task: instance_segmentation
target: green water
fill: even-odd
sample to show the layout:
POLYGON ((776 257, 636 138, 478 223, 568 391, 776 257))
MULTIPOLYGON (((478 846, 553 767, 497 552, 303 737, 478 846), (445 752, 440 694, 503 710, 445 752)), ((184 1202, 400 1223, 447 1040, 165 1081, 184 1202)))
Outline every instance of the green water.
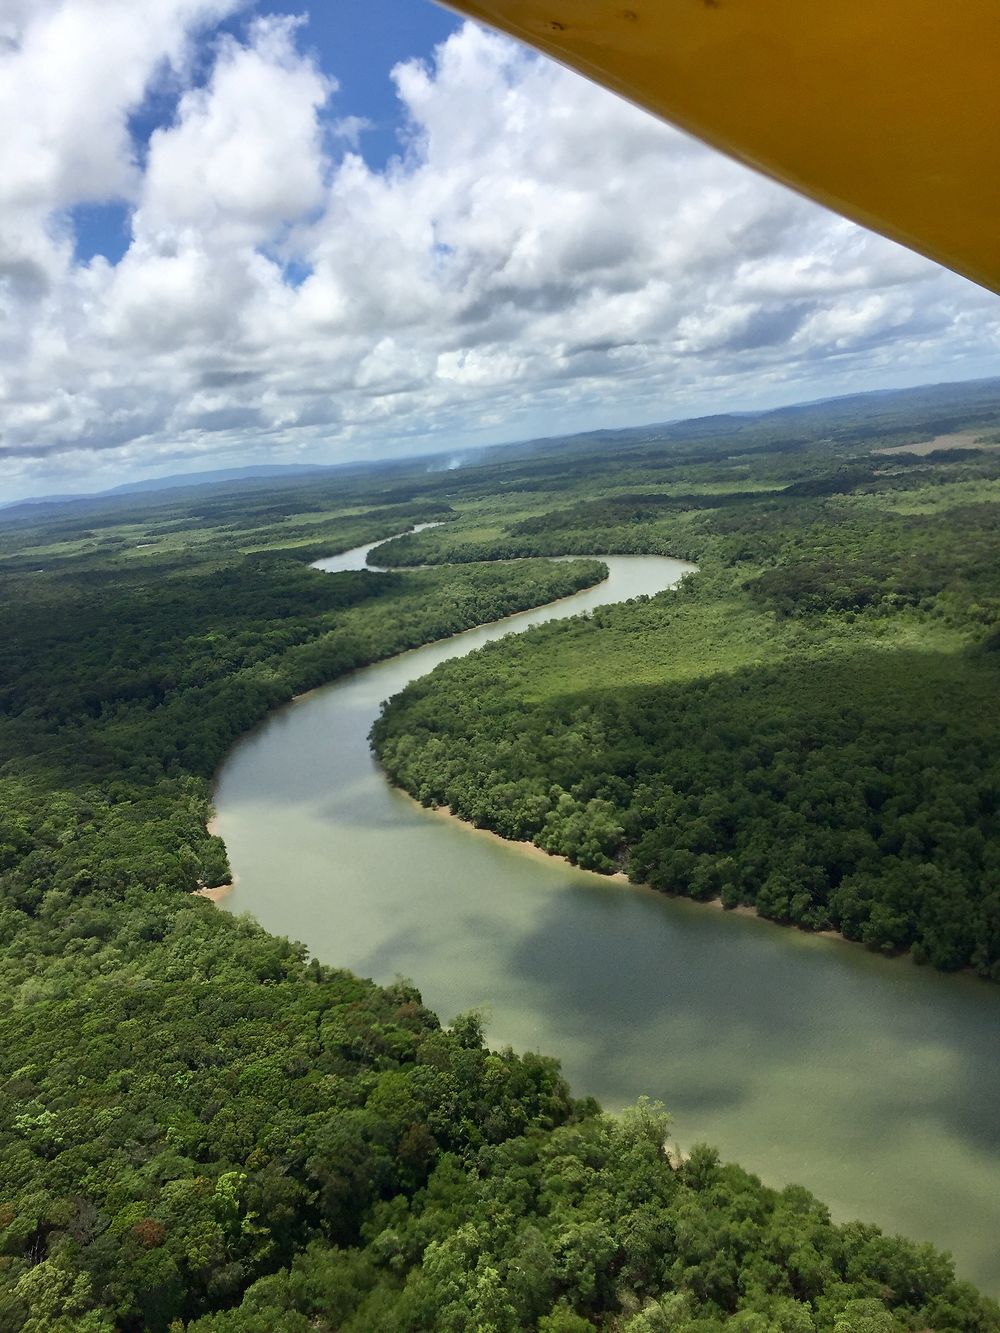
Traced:
MULTIPOLYGON (((860 1217, 952 1251, 961 1274, 1000 1294, 999 992, 968 977, 947 977, 870 955, 855 946, 813 937, 615 883, 498 842, 419 808, 387 785, 372 762, 365 737, 381 701, 439 662, 533 623, 667 587, 689 566, 654 557, 611 557, 609 582, 558 604, 412 652, 317 691, 283 710, 233 750, 220 774, 216 794, 219 825, 240 881, 225 908, 253 913, 270 930, 303 940, 318 958, 385 982, 402 973, 418 982, 426 1002, 446 1019, 471 1006, 484 1009, 491 1041, 558 1055, 577 1093, 592 1093, 613 1109, 646 1093, 667 1103, 682 1147, 705 1138, 774 1185, 797 1180, 820 1194, 839 1218, 860 1217)), ((363 561, 365 550, 329 562, 341 569, 363 561)))

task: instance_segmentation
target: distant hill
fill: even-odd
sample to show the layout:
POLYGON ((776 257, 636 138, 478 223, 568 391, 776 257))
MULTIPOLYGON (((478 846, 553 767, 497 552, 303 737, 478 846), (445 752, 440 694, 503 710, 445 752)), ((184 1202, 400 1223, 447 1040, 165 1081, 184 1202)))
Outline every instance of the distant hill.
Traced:
MULTIPOLYGON (((807 401, 782 407, 749 411, 732 411, 698 417, 664 420, 634 427, 617 428, 609 427, 568 435, 551 436, 490 447, 489 454, 502 461, 535 454, 602 450, 665 443, 688 444, 701 440, 716 445, 729 439, 736 448, 745 440, 758 445, 772 428, 776 439, 786 438, 796 427, 829 429, 831 438, 878 436, 891 443, 921 432, 933 434, 974 426, 981 420, 992 423, 1000 406, 1000 376, 976 380, 949 382, 898 389, 874 390, 807 401)), ((483 450, 475 461, 484 463, 483 450)))
POLYGON ((691 418, 665 420, 635 427, 608 428, 488 446, 468 445, 433 454, 330 464, 269 464, 178 474, 126 483, 107 490, 79 495, 50 495, 0 504, 0 516, 4 520, 40 515, 38 506, 72 505, 164 491, 228 485, 240 487, 262 481, 289 482, 310 475, 378 472, 425 463, 429 471, 449 470, 494 458, 499 462, 541 452, 643 445, 731 439, 735 447, 742 437, 754 436, 756 444, 771 425, 779 433, 797 425, 828 428, 832 439, 877 434, 890 444, 910 437, 916 429, 930 435, 975 426, 980 415, 992 417, 1000 407, 1000 376, 983 379, 933 384, 904 389, 873 390, 756 411, 734 411, 691 418))
POLYGON ((277 477, 290 477, 331 470, 329 466, 317 465, 260 465, 248 467, 212 470, 194 473, 178 474, 123 484, 99 493, 98 496, 107 496, 145 491, 155 491, 237 480, 277 477))
POLYGON ((101 491, 76 494, 54 494, 10 502, 0 502, 0 509, 9 509, 38 504, 50 504, 99 499, 113 496, 143 492, 150 492, 194 486, 255 479, 292 477, 331 470, 330 466, 316 465, 258 465, 239 468, 219 469, 171 475, 126 483, 101 491))

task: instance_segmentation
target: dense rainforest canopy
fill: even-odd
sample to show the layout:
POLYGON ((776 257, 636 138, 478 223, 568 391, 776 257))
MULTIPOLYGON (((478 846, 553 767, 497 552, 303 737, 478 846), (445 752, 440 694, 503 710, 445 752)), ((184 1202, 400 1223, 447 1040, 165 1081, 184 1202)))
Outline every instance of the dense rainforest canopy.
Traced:
POLYGON ((603 439, 502 452, 458 474, 406 469, 16 510, 0 526, 0 1328, 32 1333, 478 1330, 899 1333, 903 1330, 1000 1330, 1000 1310, 956 1278, 946 1256, 855 1222, 840 1225, 803 1189, 772 1190, 703 1146, 668 1157, 661 1111, 644 1103, 619 1120, 572 1096, 550 1058, 487 1049, 478 1017, 460 1016, 444 1029, 409 981, 379 988, 215 908, 191 890, 228 879, 225 846, 208 832, 211 775, 231 741, 297 692, 413 645, 564 595, 602 577, 600 562, 480 564, 477 556, 658 549, 698 557, 703 569, 681 592, 546 629, 444 669, 389 709, 379 731, 383 753, 420 796, 603 869, 618 864, 673 891, 720 894, 814 926, 836 910, 876 947, 920 946, 937 965, 992 967, 987 877, 995 871, 994 679, 993 511, 1000 473, 990 452, 913 459, 871 449, 1000 420, 1000 403, 980 394, 878 405, 877 421, 843 412, 638 433, 603 439), (397 564, 418 555, 429 569, 319 575, 308 561, 430 520, 444 525, 394 544, 397 564), (435 691, 448 701, 435 731, 427 707, 435 691))
MULTIPOLYGON (((441 667, 394 699, 375 728, 376 747, 390 775, 425 804, 445 804, 464 818, 599 871, 619 871, 667 892, 755 907, 764 916, 810 929, 832 929, 888 953, 905 951, 944 970, 972 968, 1000 980, 1000 580, 1000 456, 985 450, 839 457, 829 446, 802 447, 752 464, 749 474, 769 489, 749 490, 745 456, 714 464, 704 490, 632 491, 561 507, 543 519, 522 518, 471 547, 475 556, 569 550, 678 552, 702 563, 676 591, 546 626, 441 667)), ((425 560, 470 558, 461 523, 388 544, 425 560)))

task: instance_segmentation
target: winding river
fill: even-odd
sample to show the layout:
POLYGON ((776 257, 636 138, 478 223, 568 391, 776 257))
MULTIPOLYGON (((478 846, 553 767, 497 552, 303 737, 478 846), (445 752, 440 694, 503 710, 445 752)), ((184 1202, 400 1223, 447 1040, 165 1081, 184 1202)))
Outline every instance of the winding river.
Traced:
MULTIPOLYGON (((471 1006, 483 1009, 491 1042, 558 1055, 574 1088, 616 1110, 646 1093, 667 1103, 682 1147, 705 1138, 772 1184, 800 1181, 825 1199, 837 1218, 860 1217, 953 1252, 960 1274, 1000 1295, 1000 992, 967 976, 949 977, 870 955, 861 949, 622 885, 477 832, 456 821, 423 810, 386 783, 370 756, 366 735, 382 701, 439 663, 530 625, 671 586, 690 566, 653 557, 607 557, 609 580, 559 603, 410 652, 302 697, 233 748, 220 773, 215 796, 219 824, 239 881, 224 907, 252 914, 270 930, 303 940, 317 957, 386 983, 401 973, 417 981, 426 1002, 446 1019, 471 1006)), ((363 567, 367 547, 318 563, 329 570, 363 567)))

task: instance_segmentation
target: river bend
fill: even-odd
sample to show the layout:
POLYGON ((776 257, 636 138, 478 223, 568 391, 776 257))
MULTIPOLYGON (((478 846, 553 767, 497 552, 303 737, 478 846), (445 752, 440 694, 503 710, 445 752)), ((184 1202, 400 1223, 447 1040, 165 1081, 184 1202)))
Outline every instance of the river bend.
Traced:
MULTIPOLYGON (((490 1041, 558 1055, 577 1094, 592 1093, 613 1110, 646 1093, 667 1103, 682 1147, 704 1138, 775 1185, 797 1180, 824 1198, 839 1219, 858 1216, 953 1251, 960 1274, 1000 1295, 1000 1068, 1000 992, 968 977, 948 977, 870 955, 859 948, 625 886, 500 841, 422 809, 386 783, 370 753, 366 736, 382 701, 438 664, 512 631, 673 585, 690 566, 658 557, 605 557, 609 580, 561 602, 400 655, 313 692, 280 711, 233 749, 219 773, 214 803, 239 884, 223 906, 252 914, 270 931, 303 940, 318 958, 386 983, 401 974, 415 979, 427 1004, 447 1019, 472 1006, 484 1010, 490 1041)), ((331 570, 363 567, 367 547, 317 563, 331 570)))

